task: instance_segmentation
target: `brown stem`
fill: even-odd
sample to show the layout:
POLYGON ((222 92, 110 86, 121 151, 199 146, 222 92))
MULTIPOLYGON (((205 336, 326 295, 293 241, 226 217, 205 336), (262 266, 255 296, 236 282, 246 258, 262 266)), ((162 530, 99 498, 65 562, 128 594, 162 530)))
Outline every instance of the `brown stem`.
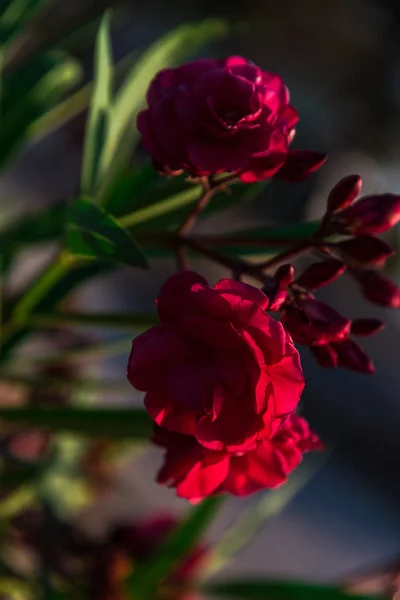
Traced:
POLYGON ((299 255, 310 250, 316 245, 314 241, 304 241, 294 246, 283 252, 276 255, 270 259, 256 265, 262 270, 266 270, 276 266, 285 261, 287 261, 298 256, 299 255))
POLYGON ((213 197, 217 192, 226 189, 227 185, 234 183, 239 179, 235 173, 219 179, 203 178, 204 192, 180 226, 177 233, 181 236, 187 234, 193 227, 199 214, 206 208, 213 197))
POLYGON ((206 245, 197 238, 189 237, 178 237, 178 243, 184 245, 189 248, 232 271, 235 277, 246 274, 256 279, 265 285, 267 278, 262 272, 258 265, 254 265, 239 258, 227 256, 218 252, 213 248, 206 245))
POLYGON ((189 259, 187 252, 187 249, 182 245, 178 245, 176 249, 176 256, 178 269, 179 271, 190 270, 189 259))

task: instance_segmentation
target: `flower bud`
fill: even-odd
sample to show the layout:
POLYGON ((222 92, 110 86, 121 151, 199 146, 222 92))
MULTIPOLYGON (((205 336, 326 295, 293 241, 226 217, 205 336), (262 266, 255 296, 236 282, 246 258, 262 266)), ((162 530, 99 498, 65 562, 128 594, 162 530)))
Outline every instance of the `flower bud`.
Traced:
POLYGON ((372 360, 357 343, 350 339, 347 339, 339 343, 333 343, 332 345, 338 356, 338 365, 357 372, 365 374, 373 374, 375 370, 372 360))
POLYGON ((280 288, 284 289, 293 282, 295 274, 294 268, 291 264, 286 264, 279 267, 275 273, 274 278, 278 283, 280 288))
POLYGON ((339 341, 344 339, 349 336, 350 330, 351 322, 342 316, 335 310, 331 307, 311 297, 298 302, 296 307, 292 306, 286 308, 282 316, 282 322, 292 336, 294 340, 300 344, 318 346, 327 344, 332 341, 339 341))
POLYGON ((285 163, 276 174, 276 177, 289 182, 300 182, 308 178, 313 173, 323 166, 327 159, 327 155, 322 153, 312 151, 290 150, 288 153, 285 163))
POLYGON ((362 286, 363 295, 371 302, 379 305, 394 308, 400 308, 400 288, 391 280, 377 271, 371 270, 358 272, 357 276, 362 286))
POLYGON ((327 206, 329 212, 335 212, 343 209, 351 204, 360 193, 362 185, 362 180, 360 176, 356 175, 350 175, 345 177, 338 182, 331 191, 328 197, 327 206))
POLYGON ((332 258, 319 262, 313 264, 304 271, 305 272, 296 279, 296 284, 309 290, 313 290, 323 286, 333 281, 341 275, 345 271, 346 267, 345 263, 337 259, 332 258))
POLYGON ((366 337, 377 333, 381 331, 385 326, 383 322, 377 319, 361 318, 353 321, 351 325, 351 333, 356 336, 361 337, 366 337))
POLYGON ((330 343, 322 346, 311 346, 311 351, 320 366, 326 368, 333 368, 337 367, 338 360, 337 353, 330 343))
POLYGON ((390 244, 379 238, 367 235, 361 235, 337 244, 337 248, 347 256, 356 261, 363 264, 370 264, 381 265, 386 259, 394 254, 394 251, 390 244))
POLYGON ((340 220, 337 231, 345 233, 353 233, 359 235, 372 235, 384 232, 395 226, 400 219, 400 196, 392 194, 381 194, 383 195, 370 196, 361 198, 358 202, 347 208, 339 214, 340 220))

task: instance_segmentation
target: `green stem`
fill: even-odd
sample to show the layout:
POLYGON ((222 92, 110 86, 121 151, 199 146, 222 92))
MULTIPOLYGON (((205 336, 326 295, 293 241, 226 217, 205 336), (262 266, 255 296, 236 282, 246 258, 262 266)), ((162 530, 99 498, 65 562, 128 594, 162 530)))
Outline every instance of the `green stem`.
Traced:
POLYGON ((18 325, 25 322, 27 316, 39 303, 51 288, 62 278, 72 265, 74 261, 73 257, 65 253, 61 252, 58 256, 55 261, 50 264, 42 273, 29 290, 21 299, 17 304, 11 316, 11 325, 18 325))
POLYGON ((163 215, 169 212, 183 207, 190 204, 201 197, 203 190, 202 186, 195 186, 177 194, 171 198, 167 200, 164 199, 151 205, 135 211, 119 219, 119 224, 125 228, 131 228, 147 221, 163 215))
POLYGON ((115 314, 101 313, 90 313, 68 312, 63 312, 65 311, 48 314, 35 313, 26 315, 23 321, 23 325, 33 328, 49 328, 63 326, 86 326, 107 328, 105 327, 137 330, 138 328, 145 329, 154 325, 157 321, 157 315, 149 313, 140 314, 130 313, 119 313, 115 314))
POLYGON ((325 454, 322 459, 317 460, 312 466, 304 466, 297 469, 283 486, 275 490, 271 490, 264 494, 258 504, 249 508, 217 542, 212 549, 208 568, 204 576, 207 578, 219 570, 241 549, 252 539, 264 522, 280 513, 309 482, 326 462, 327 457, 325 454))

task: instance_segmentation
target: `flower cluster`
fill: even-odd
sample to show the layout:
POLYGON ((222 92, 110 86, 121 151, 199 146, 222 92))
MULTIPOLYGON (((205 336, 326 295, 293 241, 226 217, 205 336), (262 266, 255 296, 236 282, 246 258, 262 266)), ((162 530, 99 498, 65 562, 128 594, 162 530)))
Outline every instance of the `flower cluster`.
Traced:
POLYGON ((386 259, 393 255, 394 251, 388 243, 375 235, 385 232, 400 220, 400 196, 389 194, 363 197, 355 201, 361 189, 361 179, 357 176, 349 176, 340 181, 329 194, 327 211, 315 236, 309 245, 321 253, 321 260, 312 264, 296 279, 292 265, 283 265, 267 283, 263 291, 270 297, 270 309, 282 311, 282 322, 296 342, 310 347, 317 361, 321 366, 330 368, 341 366, 362 373, 374 373, 374 367, 370 358, 351 336, 363 337, 378 333, 385 325, 377 319, 357 319, 352 321, 339 314, 335 309, 316 299, 312 291, 335 280, 346 271, 360 284, 363 295, 370 301, 379 305, 396 308, 400 307, 400 290, 397 285, 377 270, 385 265, 386 259))
POLYGON ((239 495, 248 494, 263 487, 274 487, 285 481, 289 472, 299 464, 302 454, 318 444, 305 422, 294 414, 304 386, 304 381, 298 353, 284 327, 265 312, 270 300, 261 290, 241 282, 224 279, 211 288, 203 277, 194 272, 186 271, 173 276, 163 285, 157 304, 161 323, 134 339, 128 367, 128 380, 138 389, 146 392, 145 407, 158 426, 154 441, 167 448, 165 464, 159 475, 159 480, 177 487, 178 495, 193 500, 224 491, 239 495))
POLYGON ((147 95, 148 107, 139 114, 137 124, 142 136, 143 145, 151 156, 157 169, 166 174, 178 174, 185 171, 194 177, 202 177, 225 172, 236 173, 242 181, 249 182, 266 179, 274 175, 289 181, 300 181, 319 168, 326 161, 326 155, 317 152, 288 150, 298 121, 298 113, 290 103, 287 87, 279 76, 262 70, 242 57, 232 56, 223 60, 201 59, 159 72, 150 85, 147 95))

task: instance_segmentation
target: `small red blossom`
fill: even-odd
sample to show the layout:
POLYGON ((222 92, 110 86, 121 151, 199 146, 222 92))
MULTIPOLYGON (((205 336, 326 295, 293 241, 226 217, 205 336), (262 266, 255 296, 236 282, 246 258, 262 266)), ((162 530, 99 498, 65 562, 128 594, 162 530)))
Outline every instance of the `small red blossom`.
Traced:
POLYGON ((284 326, 265 313, 269 300, 261 290, 237 281, 224 279, 211 288, 203 277, 191 270, 173 275, 163 286, 157 302, 160 323, 134 339, 128 366, 128 380, 138 389, 146 392, 145 406, 150 415, 158 425, 183 434, 194 436, 198 443, 212 450, 244 451, 273 436, 279 428, 280 420, 295 410, 304 386, 304 381, 298 352, 284 326))
POLYGON ((349 175, 338 182, 331 191, 328 197, 327 207, 329 212, 335 212, 343 209, 352 204, 353 202, 361 192, 362 182, 361 177, 357 175, 349 175))
POLYGON ((306 421, 297 415, 292 415, 283 421, 275 436, 254 449, 244 453, 234 453, 209 451, 195 441, 194 437, 177 434, 161 428, 157 429, 154 439, 155 443, 166 448, 164 463, 158 475, 158 482, 176 488, 178 496, 196 501, 208 496, 223 493, 228 493, 238 496, 245 496, 266 488, 274 488, 285 482, 288 476, 300 463, 304 452, 323 448, 316 435, 311 432, 306 421))
POLYGON ((232 56, 223 60, 199 59, 174 68, 164 69, 157 74, 151 83, 147 93, 147 108, 139 113, 137 123, 144 146, 160 172, 172 175, 184 171, 195 177, 212 175, 224 172, 236 172, 245 183, 268 178, 279 172, 286 179, 302 179, 321 166, 325 159, 324 155, 313 153, 289 152, 289 145, 293 138, 298 116, 296 109, 290 103, 287 87, 279 76, 262 70, 249 61, 239 56, 232 56))

